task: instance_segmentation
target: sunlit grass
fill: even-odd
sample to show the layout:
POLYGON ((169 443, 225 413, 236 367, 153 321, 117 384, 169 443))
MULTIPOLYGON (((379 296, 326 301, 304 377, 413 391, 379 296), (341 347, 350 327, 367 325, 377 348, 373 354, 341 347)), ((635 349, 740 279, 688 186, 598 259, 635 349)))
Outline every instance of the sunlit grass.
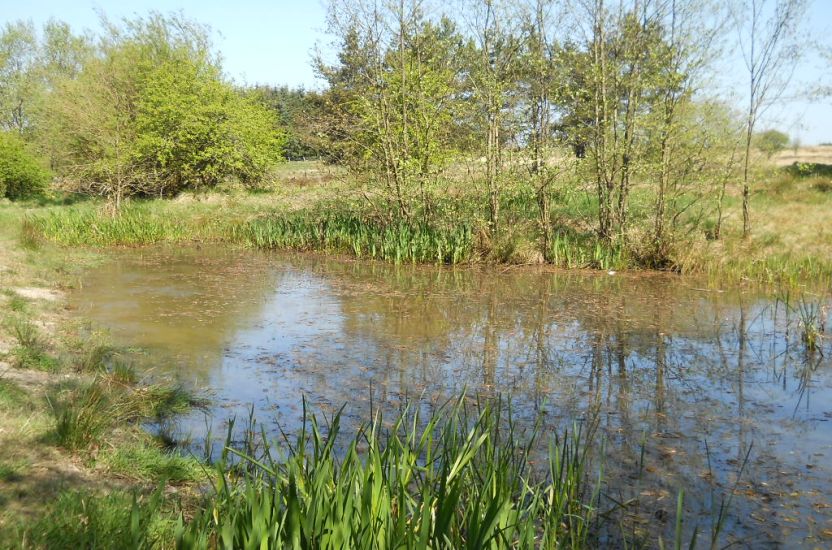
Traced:
POLYGON ((532 548, 595 548, 593 525, 597 518, 598 474, 590 469, 591 428, 585 427, 553 436, 546 452, 536 455, 539 430, 522 431, 514 422, 507 404, 493 401, 470 409, 461 400, 423 419, 413 410, 405 410, 388 428, 380 415, 353 434, 340 434, 340 412, 323 429, 315 415, 304 415, 303 428, 294 440, 272 445, 249 438, 241 445, 231 445, 233 427, 229 429, 229 442, 217 469, 218 484, 207 508, 177 530, 179 548, 307 547, 324 548, 532 548))

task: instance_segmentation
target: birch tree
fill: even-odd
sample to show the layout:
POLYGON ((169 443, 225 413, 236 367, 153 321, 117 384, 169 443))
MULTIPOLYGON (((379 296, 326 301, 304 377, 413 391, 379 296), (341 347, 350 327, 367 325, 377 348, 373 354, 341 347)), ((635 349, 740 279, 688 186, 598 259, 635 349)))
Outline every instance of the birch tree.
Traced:
POLYGON ((789 84, 802 53, 798 33, 806 12, 808 0, 743 0, 734 13, 740 48, 747 73, 747 100, 742 185, 743 238, 748 238, 751 234, 750 198, 751 184, 749 171, 754 131, 760 119, 771 106, 780 100, 789 84))

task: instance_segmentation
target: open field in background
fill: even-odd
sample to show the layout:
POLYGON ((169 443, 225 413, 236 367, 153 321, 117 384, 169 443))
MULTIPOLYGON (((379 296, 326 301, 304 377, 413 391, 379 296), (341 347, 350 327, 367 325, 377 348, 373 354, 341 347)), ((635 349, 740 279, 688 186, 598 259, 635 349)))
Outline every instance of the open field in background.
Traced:
POLYGON ((774 156, 772 160, 778 166, 788 166, 796 162, 801 163, 810 163, 823 164, 832 166, 832 145, 820 145, 822 146, 801 147, 796 150, 793 148, 788 148, 774 156))

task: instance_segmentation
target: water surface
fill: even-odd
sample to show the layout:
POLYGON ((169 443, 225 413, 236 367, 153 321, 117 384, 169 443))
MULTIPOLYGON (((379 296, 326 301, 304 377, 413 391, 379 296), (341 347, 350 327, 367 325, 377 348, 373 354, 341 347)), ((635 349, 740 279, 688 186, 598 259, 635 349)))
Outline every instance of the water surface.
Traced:
MULTIPOLYGON (((217 432, 228 418, 248 415, 249 406, 268 428, 295 429, 300 419, 301 395, 317 410, 332 411, 344 405, 346 418, 355 423, 368 419, 372 407, 394 408, 409 398, 437 404, 455 393, 510 395, 520 416, 529 419, 545 413, 545 429, 563 428, 598 414, 607 460, 606 504, 637 499, 637 516, 671 530, 678 489, 684 486, 691 520, 708 529, 710 513, 735 482, 738 491, 726 539, 747 547, 830 547, 832 539, 832 335, 825 333, 825 353, 807 351, 802 339, 797 295, 738 288, 716 289, 694 279, 673 276, 593 273, 511 268, 457 269, 355 262, 310 255, 275 254, 207 248, 171 249, 156 248, 125 251, 89 273, 72 299, 81 316, 108 331, 118 344, 149 349, 156 374, 171 375, 210 391, 214 401, 209 422, 217 432)), ((182 426, 198 440, 206 434, 206 420, 194 414, 182 426)), ((829 295, 814 289, 802 299, 829 306, 829 295)))

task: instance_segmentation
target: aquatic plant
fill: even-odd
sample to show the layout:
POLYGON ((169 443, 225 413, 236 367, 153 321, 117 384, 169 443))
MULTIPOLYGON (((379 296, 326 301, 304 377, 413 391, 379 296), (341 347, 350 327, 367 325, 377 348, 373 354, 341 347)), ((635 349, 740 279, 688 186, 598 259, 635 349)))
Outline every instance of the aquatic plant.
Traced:
POLYGON ((381 413, 345 442, 341 441, 339 411, 323 430, 314 414, 309 416, 304 403, 303 427, 293 443, 286 436, 283 446, 267 443, 264 432, 258 444, 253 443, 253 430, 245 430, 249 437, 240 445, 231 445, 233 426, 229 427, 228 443, 217 466, 217 484, 208 506, 188 523, 181 521, 177 529, 178 548, 249 548, 294 546, 324 548, 452 547, 457 548, 593 548, 593 523, 598 517, 597 484, 591 482, 588 459, 594 426, 581 426, 555 437, 536 468, 535 444, 540 433, 536 427, 525 433, 513 421, 509 406, 498 400, 470 410, 461 399, 424 419, 415 410, 405 409, 387 429, 381 413))
POLYGON ((801 339, 808 351, 812 352, 820 350, 822 345, 823 336, 825 329, 825 322, 822 305, 816 301, 808 301, 802 296, 795 309, 796 309, 799 319, 799 323, 801 330, 801 339))
POLYGON ((232 241, 244 242, 258 248, 269 249, 320 250, 348 253, 360 258, 380 259, 398 264, 407 262, 413 263, 459 264, 471 258, 473 250, 473 231, 471 227, 463 224, 452 227, 438 227, 423 223, 409 223, 402 221, 385 223, 348 213, 323 215, 302 211, 283 215, 258 218, 231 229, 232 241))
POLYGON ((551 240, 547 258, 553 265, 565 268, 589 268, 606 270, 615 269, 623 269, 630 266, 623 247, 610 245, 601 242, 594 238, 584 240, 557 232, 551 240))

